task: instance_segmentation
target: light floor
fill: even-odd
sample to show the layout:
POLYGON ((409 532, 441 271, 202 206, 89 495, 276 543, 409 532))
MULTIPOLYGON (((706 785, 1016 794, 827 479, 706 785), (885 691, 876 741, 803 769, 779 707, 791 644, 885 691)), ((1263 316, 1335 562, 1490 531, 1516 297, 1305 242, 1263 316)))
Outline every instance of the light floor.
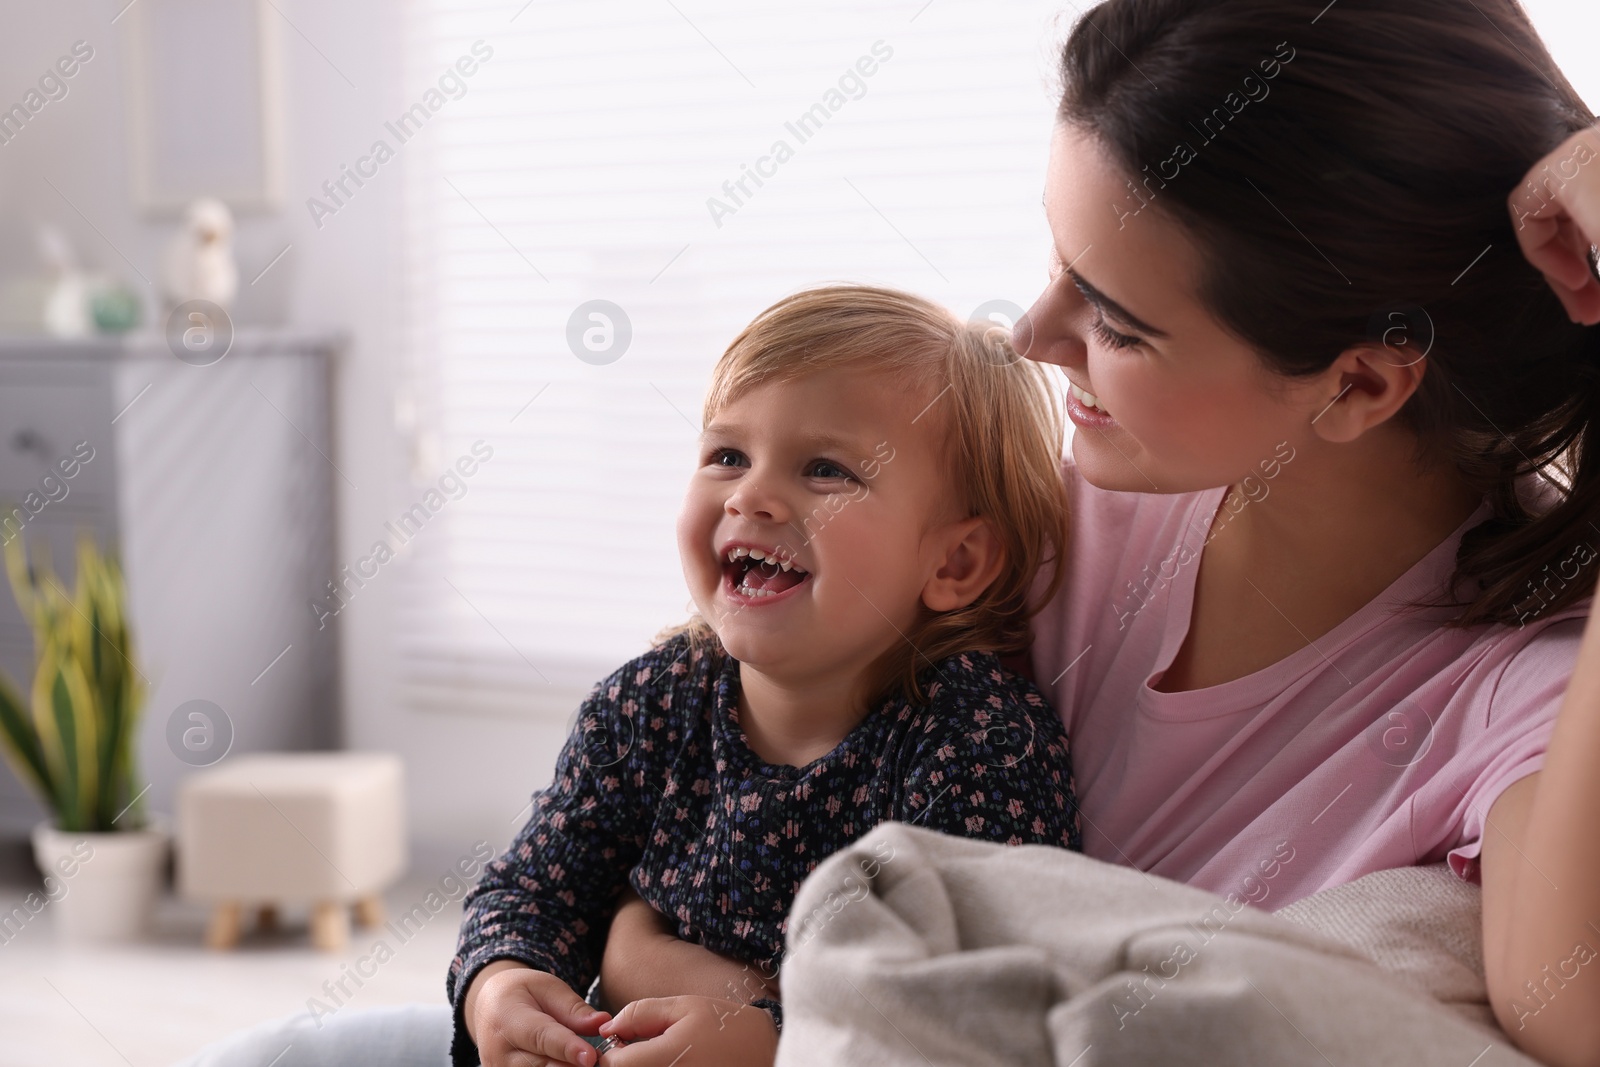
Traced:
MULTIPOLYGON (((377 972, 358 989, 347 978, 349 1008, 418 1001, 444 1003, 444 977, 453 952, 460 918, 459 903, 449 903, 404 943, 388 929, 354 929, 349 949, 340 954, 318 952, 308 945, 306 913, 288 911, 276 935, 251 934, 232 952, 214 952, 202 946, 206 909, 168 897, 161 905, 150 942, 136 946, 97 949, 59 944, 48 905, 19 935, 0 945, 0 1067, 165 1067, 219 1037, 268 1019, 308 1010, 308 998, 319 997, 327 1007, 336 1006, 321 987, 345 974, 341 967, 372 955, 376 941, 386 939, 394 955, 380 966, 368 961, 361 970, 377 972)), ((0 914, 7 912, 40 885, 23 842, 0 841, 0 914)), ((423 902, 449 864, 413 861, 413 874, 385 896, 390 917, 423 902)))

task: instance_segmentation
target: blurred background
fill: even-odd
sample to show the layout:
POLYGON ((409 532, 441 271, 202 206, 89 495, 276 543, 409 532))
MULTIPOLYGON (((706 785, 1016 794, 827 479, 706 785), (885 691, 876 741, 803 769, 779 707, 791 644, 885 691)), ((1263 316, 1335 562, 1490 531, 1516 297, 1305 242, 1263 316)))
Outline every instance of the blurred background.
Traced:
MULTIPOLYGON (((144 692, 123 819, 166 828, 180 855, 137 938, 75 937, 61 916, 110 847, 68 873, 41 856, 37 828, 55 819, 13 763, 0 770, 0 1064, 164 1064, 239 1026, 289 1013, 441 997, 467 869, 506 845, 543 784, 587 688, 689 612, 672 526, 692 464, 707 373, 724 346, 757 311, 804 284, 845 279, 912 288, 966 315, 1014 315, 1042 285, 1050 240, 1039 202, 1055 97, 1054 52, 1081 8, 1031 0, 738 5, 717 0, 509 0, 88 0, 36 5, 8 0, 0 56, 0 537, 48 554, 62 589, 74 588, 76 539, 85 531, 122 562, 131 667, 144 692), (287 868, 333 868, 344 886, 249 892, 223 885, 252 860, 217 850, 208 833, 287 868), (287 837, 259 848, 225 798, 242 792, 287 837), (388 753, 387 762, 281 762, 264 753, 388 753), (357 905, 355 930, 318 908, 323 897, 357 905)), ((1526 7, 1581 95, 1600 103, 1600 70, 1588 53, 1600 15, 1586 0, 1528 0, 1526 7)), ((35 623, 0 591, 0 667, 27 706, 37 666, 35 623)))

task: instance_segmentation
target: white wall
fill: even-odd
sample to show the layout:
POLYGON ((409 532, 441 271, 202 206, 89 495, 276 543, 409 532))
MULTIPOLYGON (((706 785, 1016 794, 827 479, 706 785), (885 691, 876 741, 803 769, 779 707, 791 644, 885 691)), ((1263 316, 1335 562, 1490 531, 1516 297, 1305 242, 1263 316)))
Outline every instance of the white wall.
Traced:
POLYGON ((1523 6, 1539 31, 1553 57, 1592 112, 1600 112, 1600 61, 1596 57, 1594 45, 1600 38, 1600 7, 1591 0, 1521 0, 1523 6))

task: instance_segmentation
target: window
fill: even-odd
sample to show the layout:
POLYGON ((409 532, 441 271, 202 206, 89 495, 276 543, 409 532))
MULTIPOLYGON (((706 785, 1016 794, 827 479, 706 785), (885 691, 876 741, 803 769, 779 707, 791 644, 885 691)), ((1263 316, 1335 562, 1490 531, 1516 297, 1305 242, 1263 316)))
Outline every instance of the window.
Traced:
POLYGON ((629 0, 601 5, 545 0, 521 9, 416 0, 407 43, 413 106, 391 125, 390 141, 407 174, 407 417, 415 426, 414 503, 406 515, 398 632, 403 696, 409 706, 469 713, 568 716, 591 685, 691 611, 673 535, 678 503, 695 460, 701 400, 715 358, 756 312, 797 287, 835 279, 908 287, 966 314, 993 299, 1028 306, 1043 281, 1050 238, 1039 205, 1054 105, 1053 46, 1069 25, 1054 2, 975 6, 935 0, 865 11, 851 4, 766 5, 707 0, 629 0), (632 336, 621 356, 622 319, 573 313, 595 299, 621 308, 632 336))

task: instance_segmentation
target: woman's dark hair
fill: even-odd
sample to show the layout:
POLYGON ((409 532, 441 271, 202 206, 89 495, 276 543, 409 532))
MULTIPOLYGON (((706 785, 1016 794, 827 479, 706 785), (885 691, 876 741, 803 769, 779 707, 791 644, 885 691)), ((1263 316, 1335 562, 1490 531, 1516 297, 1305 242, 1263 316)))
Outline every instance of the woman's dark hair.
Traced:
MULTIPOLYGON (((1456 561, 1456 587, 1440 601, 1464 607, 1451 624, 1513 623, 1570 605, 1591 593, 1592 575, 1567 572, 1600 556, 1600 329, 1577 326, 1520 250, 1507 197, 1537 161, 1596 119, 1562 75, 1516 0, 1105 0, 1077 21, 1063 49, 1060 118, 1092 134, 1133 182, 1128 208, 1145 200, 1183 225, 1205 257, 1197 296, 1216 318, 1259 352, 1270 368, 1288 377, 1318 374, 1351 345, 1377 341, 1402 354, 1428 352, 1423 380, 1397 416, 1418 433, 1417 461, 1448 463, 1492 501, 1493 516, 1464 535, 1456 561), (1554 505, 1534 507, 1517 486, 1532 471, 1553 487, 1554 505)), ((1591 152, 1543 179, 1557 185, 1595 157, 1591 152)))

